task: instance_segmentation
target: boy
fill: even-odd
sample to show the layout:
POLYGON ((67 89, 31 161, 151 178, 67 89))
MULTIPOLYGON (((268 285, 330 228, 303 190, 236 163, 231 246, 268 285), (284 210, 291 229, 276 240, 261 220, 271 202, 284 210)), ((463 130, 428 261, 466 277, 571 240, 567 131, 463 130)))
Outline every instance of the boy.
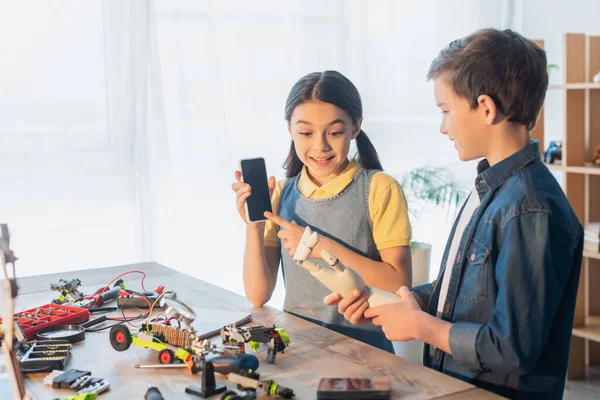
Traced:
POLYGON ((548 83, 545 52, 532 42, 510 30, 485 29, 449 44, 432 63, 427 76, 434 81, 435 99, 443 114, 440 131, 452 141, 462 162, 484 157, 479 163, 474 188, 458 216, 450 235, 443 258, 440 274, 435 282, 410 289, 403 287, 396 293, 403 299, 400 303, 367 309, 364 295, 357 293, 342 300, 337 293, 326 297, 325 304, 337 304, 339 311, 353 323, 371 322, 381 326, 388 339, 400 341, 415 339, 424 341, 424 365, 510 398, 562 398, 564 388, 573 319, 582 258, 583 230, 559 185, 540 159, 538 143, 530 141, 529 132, 534 126, 545 97, 548 83))

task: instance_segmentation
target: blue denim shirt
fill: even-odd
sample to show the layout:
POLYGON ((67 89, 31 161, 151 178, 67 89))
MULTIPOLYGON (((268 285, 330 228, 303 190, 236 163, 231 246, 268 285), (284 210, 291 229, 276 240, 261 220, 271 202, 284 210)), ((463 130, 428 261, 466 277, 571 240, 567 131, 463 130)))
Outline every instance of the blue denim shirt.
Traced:
MULTIPOLYGON (((510 398, 530 398, 560 399, 563 395, 576 298, 582 259, 583 229, 561 188, 540 158, 537 141, 491 167, 485 159, 479 163, 475 187, 481 202, 465 229, 457 253, 441 318, 452 323, 449 340, 452 356, 425 344, 424 365, 510 398)), ((443 269, 435 282, 412 288, 425 302, 429 314, 436 316, 443 269)), ((442 260, 442 266, 446 265, 449 249, 456 227, 455 223, 442 260)))

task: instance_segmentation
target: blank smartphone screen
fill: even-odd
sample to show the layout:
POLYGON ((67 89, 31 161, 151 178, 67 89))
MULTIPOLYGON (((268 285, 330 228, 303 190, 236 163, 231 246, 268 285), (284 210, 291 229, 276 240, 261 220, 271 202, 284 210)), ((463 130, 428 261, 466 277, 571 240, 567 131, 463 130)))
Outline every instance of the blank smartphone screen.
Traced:
POLYGON ((243 181, 251 186, 251 194, 246 201, 248 212, 248 217, 251 222, 265 220, 264 213, 267 211, 272 212, 265 162, 263 158, 257 158, 255 159, 247 159, 241 161, 241 166, 243 181))

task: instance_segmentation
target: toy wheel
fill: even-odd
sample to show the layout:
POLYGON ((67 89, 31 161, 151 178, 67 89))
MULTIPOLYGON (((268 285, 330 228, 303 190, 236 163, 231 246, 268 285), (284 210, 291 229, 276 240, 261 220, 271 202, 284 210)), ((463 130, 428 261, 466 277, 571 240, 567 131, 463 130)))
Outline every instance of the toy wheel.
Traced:
POLYGON ((110 342, 113 348, 118 351, 123 351, 127 350, 130 346, 132 341, 131 335, 129 330, 126 326, 118 324, 112 327, 110 331, 110 342))
POLYGON ((222 400, 241 400, 242 398, 234 391, 229 390, 224 393, 223 394, 220 398, 222 400))
POLYGON ((170 364, 174 362, 175 356, 173 351, 169 349, 165 349, 159 352, 159 360, 161 364, 170 364))
POLYGON ((200 372, 201 372, 202 369, 201 365, 197 364, 195 360, 191 360, 188 364, 188 370, 194 375, 200 372))
POLYGON ((240 369, 246 371, 256 371, 259 367, 259 362, 256 356, 255 356, 251 354, 242 354, 238 356, 240 369))

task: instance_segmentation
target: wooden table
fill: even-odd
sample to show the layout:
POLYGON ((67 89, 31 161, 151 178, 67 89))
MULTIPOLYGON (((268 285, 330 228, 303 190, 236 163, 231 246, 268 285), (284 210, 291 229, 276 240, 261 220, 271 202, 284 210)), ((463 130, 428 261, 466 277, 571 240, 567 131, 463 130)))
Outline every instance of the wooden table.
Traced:
MULTIPOLYGON (((265 360, 266 354, 260 352, 256 355, 261 363, 258 371, 266 378, 277 380, 279 384, 293 389, 297 399, 315 399, 318 380, 323 377, 358 377, 389 376, 392 383, 393 399, 449 399, 462 398, 495 399, 501 398, 464 382, 424 367, 288 314, 277 316, 276 325, 288 332, 292 344, 282 354, 278 354, 276 364, 268 364, 265 360)), ((147 289, 162 285, 176 290, 179 298, 192 306, 220 310, 252 312, 256 323, 264 323, 268 316, 278 311, 269 307, 254 308, 244 297, 155 263, 141 264, 71 272, 24 278, 19 280, 20 291, 16 303, 16 310, 20 311, 50 302, 57 295, 49 290, 50 283, 62 278, 80 278, 85 293, 107 284, 112 279, 121 273, 133 269, 143 270, 147 276, 145 283, 147 289)), ((201 386, 200 374, 192 375, 184 369, 133 369, 132 364, 156 364, 156 352, 132 346, 128 351, 120 353, 111 348, 107 330, 99 333, 87 333, 85 341, 75 345, 68 367, 90 370, 94 376, 105 378, 111 383, 111 390, 101 395, 99 399, 125 399, 142 398, 150 382, 159 388, 166 399, 199 399, 183 392, 190 385, 201 386)), ((55 390, 42 384, 44 374, 31 374, 26 377, 28 393, 35 399, 50 399, 75 393, 69 390, 55 390)), ((11 399, 8 379, 0 379, 0 399, 11 399)), ((139 275, 130 275, 125 278, 127 286, 134 289, 139 284, 139 275)), ((226 377, 216 373, 218 382, 226 382, 226 377)), ((6 311, 6 304, 2 302, 2 309, 6 311)))

